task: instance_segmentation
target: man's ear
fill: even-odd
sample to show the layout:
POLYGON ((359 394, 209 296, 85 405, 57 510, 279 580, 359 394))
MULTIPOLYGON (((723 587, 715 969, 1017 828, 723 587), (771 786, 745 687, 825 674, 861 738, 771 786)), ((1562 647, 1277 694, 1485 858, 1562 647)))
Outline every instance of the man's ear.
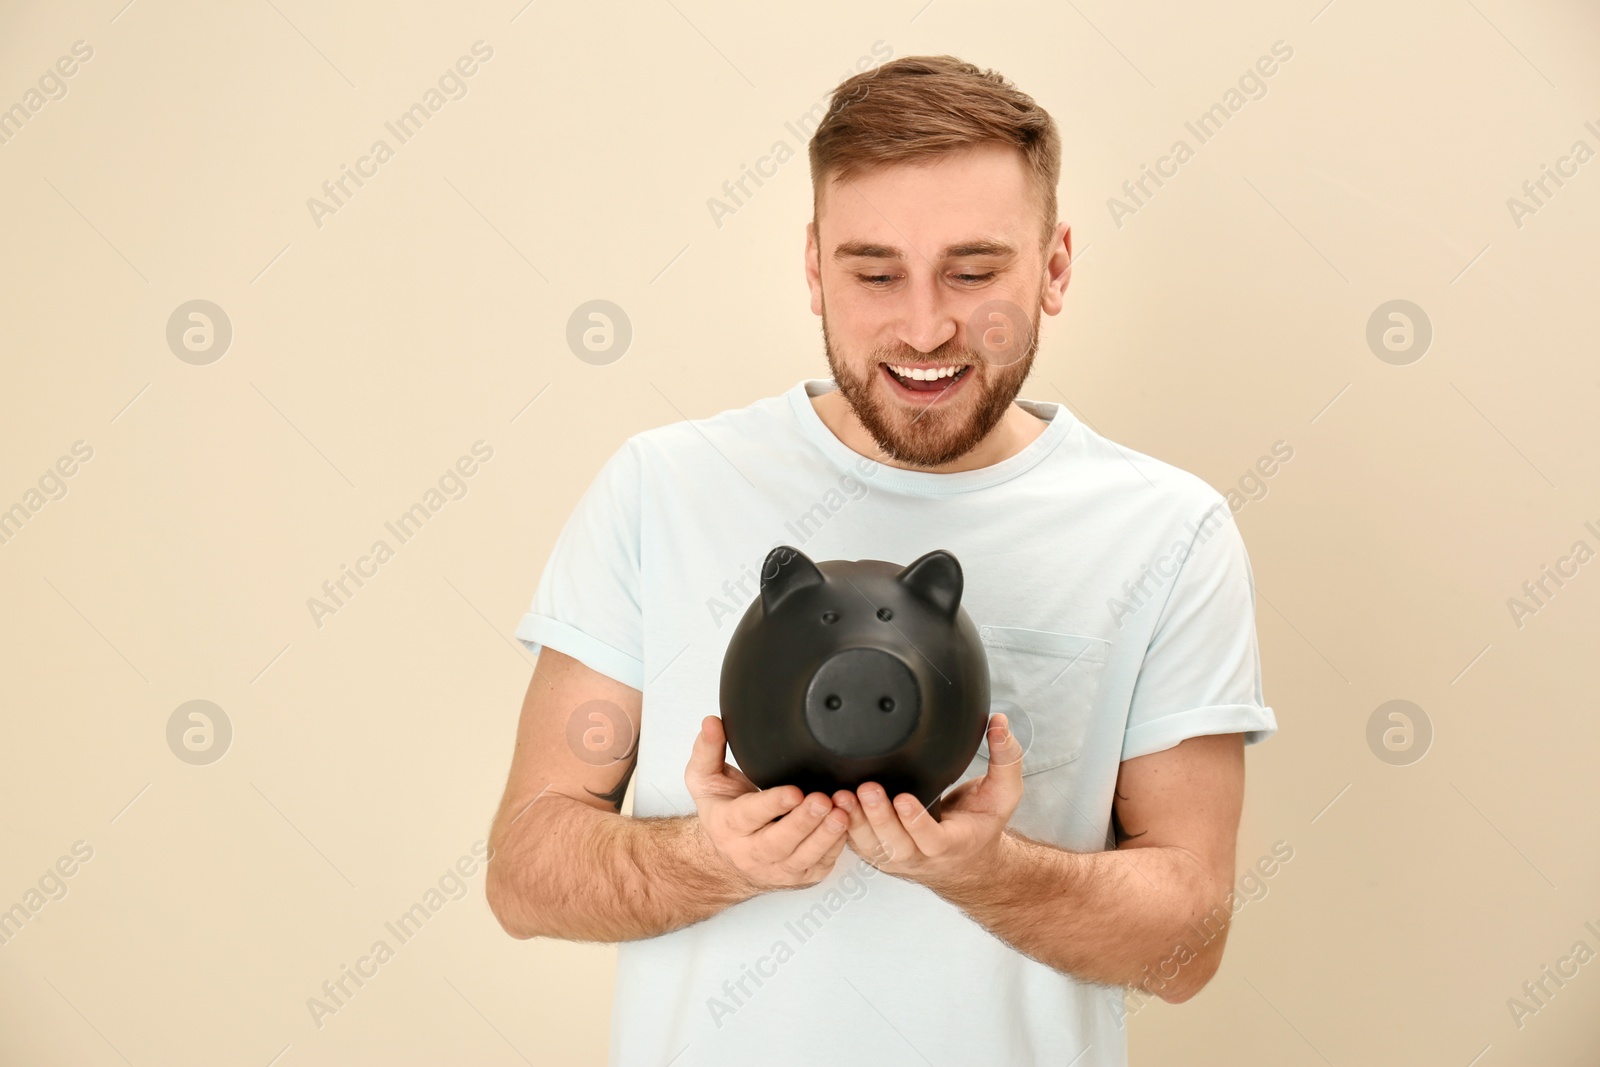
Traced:
POLYGON ((820 246, 816 220, 814 219, 806 224, 806 239, 804 253, 804 272, 810 293, 810 303, 812 314, 822 316, 822 293, 819 262, 820 246))
POLYGON ((1070 281, 1072 260, 1072 235, 1070 225, 1066 223, 1058 223, 1052 234, 1050 246, 1046 249, 1046 256, 1040 301, 1040 310, 1045 314, 1056 316, 1064 306, 1064 292, 1070 281))

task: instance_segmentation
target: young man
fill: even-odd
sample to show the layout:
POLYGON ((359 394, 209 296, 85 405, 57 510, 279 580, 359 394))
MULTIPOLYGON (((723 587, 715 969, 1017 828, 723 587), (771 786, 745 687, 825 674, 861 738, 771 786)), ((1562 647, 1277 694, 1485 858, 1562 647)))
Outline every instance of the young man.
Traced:
POLYGON ((1215 973, 1226 937, 1246 745, 1277 730, 1261 691, 1250 564, 1224 498, 1193 475, 1105 440, 1057 403, 1016 399, 1034 361, 1040 313, 1058 314, 1070 275, 1071 229, 1055 220, 1060 143, 1051 117, 997 74, 945 57, 905 57, 841 83, 810 145, 815 217, 807 229, 806 273, 832 374, 736 411, 637 433, 611 455, 564 528, 516 635, 540 655, 523 709, 509 782, 493 827, 488 901, 509 934, 620 943, 611 1035, 612 1064, 1125 1064, 1124 986, 1182 1002, 1215 973), (966 575, 962 605, 981 629, 996 711, 983 747, 935 820, 870 783, 829 796, 788 786, 757 790, 727 762, 718 705, 720 662, 735 624, 758 591, 761 562, 780 543, 815 558, 909 561, 936 547, 955 553, 966 575), (618 813, 630 777, 635 789, 632 818, 618 813))

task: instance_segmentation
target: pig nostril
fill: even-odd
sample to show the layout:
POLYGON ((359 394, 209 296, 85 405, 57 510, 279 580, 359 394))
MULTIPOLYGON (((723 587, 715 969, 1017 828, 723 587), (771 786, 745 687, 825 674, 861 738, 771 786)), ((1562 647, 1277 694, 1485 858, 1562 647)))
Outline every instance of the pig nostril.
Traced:
POLYGON ((894 711, 895 703, 892 698, 886 696, 880 699, 879 704, 880 709, 885 712, 890 712, 894 711))
POLYGON ((843 705, 841 700, 837 695, 831 694, 824 701, 826 707, 830 710, 837 710, 843 705))
POLYGON ((887 607, 882 607, 877 610, 877 617, 883 621, 889 621, 893 616, 892 610, 887 607))
POLYGON ((839 617, 837 612, 831 611, 825 611, 821 617, 822 621, 829 624, 836 622, 839 617))

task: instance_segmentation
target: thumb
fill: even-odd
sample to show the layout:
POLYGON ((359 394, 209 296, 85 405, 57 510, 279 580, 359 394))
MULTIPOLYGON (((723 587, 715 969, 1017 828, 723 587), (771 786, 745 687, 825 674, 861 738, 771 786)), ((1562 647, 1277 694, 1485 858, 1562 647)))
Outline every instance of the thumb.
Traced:
POLYGON ((1007 717, 1004 713, 996 713, 991 716, 987 733, 987 741, 989 748, 989 765, 986 777, 1000 783, 1020 784, 1022 776, 1021 764, 1024 751, 1020 741, 1010 729, 1007 717))
POLYGON ((725 760, 726 740, 720 717, 709 715, 702 718, 701 729, 697 731, 685 774, 686 780, 699 779, 703 780, 722 775, 726 769, 725 760))

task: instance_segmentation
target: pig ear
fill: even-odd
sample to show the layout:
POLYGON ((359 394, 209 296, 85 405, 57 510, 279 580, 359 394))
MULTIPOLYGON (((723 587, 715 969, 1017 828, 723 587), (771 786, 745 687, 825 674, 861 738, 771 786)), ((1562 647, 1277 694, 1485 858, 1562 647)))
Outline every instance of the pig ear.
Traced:
POLYGON ((763 565, 761 576, 761 595, 765 611, 770 613, 776 609, 785 598, 801 589, 823 584, 824 577, 814 563, 797 549, 787 546, 778 546, 770 551, 763 565))
POLYGON ((964 583, 961 567, 956 558, 946 550, 933 550, 909 564, 898 573, 897 580, 948 617, 953 617, 959 607, 964 583))

